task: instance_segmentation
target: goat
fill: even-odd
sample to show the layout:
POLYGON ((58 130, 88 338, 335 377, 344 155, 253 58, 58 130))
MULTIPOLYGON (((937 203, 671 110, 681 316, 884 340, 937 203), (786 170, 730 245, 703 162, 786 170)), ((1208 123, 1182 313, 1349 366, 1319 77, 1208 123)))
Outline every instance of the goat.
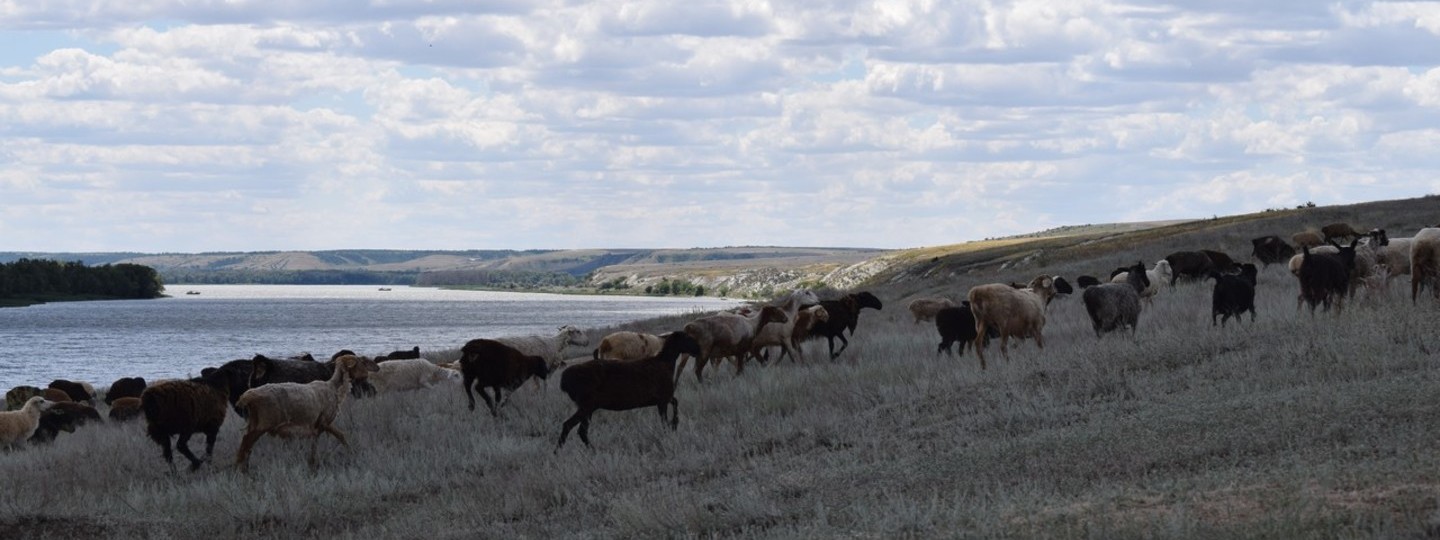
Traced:
POLYGON ((678 429, 678 401, 675 397, 675 383, 672 374, 676 372, 676 359, 683 354, 700 358, 702 353, 700 344, 686 332, 672 332, 667 334, 661 350, 657 355, 636 361, 594 360, 572 366, 561 375, 561 388, 577 406, 577 411, 564 421, 555 452, 563 446, 570 430, 578 424, 578 435, 588 448, 591 444, 587 433, 591 417, 597 409, 620 411, 652 406, 656 407, 663 423, 666 419, 667 407, 670 412, 668 421, 672 430, 678 429))

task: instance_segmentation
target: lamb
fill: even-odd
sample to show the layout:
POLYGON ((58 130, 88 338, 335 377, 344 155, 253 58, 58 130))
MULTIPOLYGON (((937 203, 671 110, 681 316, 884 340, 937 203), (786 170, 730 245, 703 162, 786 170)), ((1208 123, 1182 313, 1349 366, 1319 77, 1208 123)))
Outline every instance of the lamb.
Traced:
POLYGON ((1086 289, 1083 295, 1083 300, 1097 339, 1105 333, 1129 327, 1133 336, 1138 329, 1138 321, 1140 310, 1140 295, 1152 286, 1143 263, 1138 261, 1126 271, 1127 280, 1122 283, 1104 284, 1086 289))
POLYGON ((505 344, 527 355, 544 358, 550 371, 554 371, 559 368, 564 366, 564 351, 569 345, 582 346, 588 346, 589 338, 579 328, 569 325, 559 327, 559 331, 555 336, 548 338, 533 336, 499 338, 495 340, 505 344))
POLYGON ((1413 238, 1411 245, 1411 276, 1412 304, 1417 302, 1419 292, 1427 283, 1432 289, 1432 294, 1440 300, 1440 227, 1421 229, 1413 238))
MULTIPOLYGON (((953 354, 951 350, 953 343, 960 343, 960 356, 963 356, 967 348, 973 344, 978 347, 975 319, 971 310, 971 303, 967 300, 961 302, 960 306, 943 308, 936 314, 935 321, 936 328, 941 337, 941 341, 937 348, 937 357, 942 351, 948 356, 953 354)), ((998 328, 991 327, 987 335, 988 339, 998 337, 998 328)))
POLYGON ((813 327, 809 338, 814 339, 822 337, 826 338, 831 359, 837 358, 849 345, 845 335, 847 329, 852 337, 857 326, 860 311, 865 308, 882 309, 883 305, 880 299, 867 291, 849 294, 837 300, 827 300, 820 302, 829 315, 829 320, 813 327), (842 346, 839 351, 835 350, 834 342, 837 338, 841 340, 842 346))
POLYGON ((670 410, 669 424, 672 430, 678 429, 678 401, 675 396, 675 382, 672 374, 677 372, 676 366, 677 358, 683 354, 701 358, 701 344, 686 332, 672 332, 667 334, 660 352, 655 356, 631 362, 608 360, 594 360, 576 365, 566 370, 561 376, 561 388, 577 406, 577 411, 564 422, 555 452, 563 446, 570 430, 579 424, 578 435, 587 447, 591 445, 588 434, 590 419, 594 412, 601 409, 619 411, 655 406, 659 412, 662 422, 666 421, 666 410, 670 410))
POLYGON ((1306 247, 1314 248, 1325 244, 1325 240, 1319 232, 1311 231, 1303 231, 1292 235, 1292 241, 1297 247, 1302 249, 1306 247))
POLYGON ((94 398, 95 394, 94 390, 86 383, 69 381, 62 379, 56 379, 49 384, 48 388, 58 389, 68 395, 70 401, 87 403, 93 406, 95 402, 94 398))
POLYGON ((24 407, 29 398, 37 396, 43 396, 44 391, 38 387, 23 385, 12 388, 5 394, 6 407, 5 411, 11 411, 18 410, 24 407))
POLYGON ((917 298, 909 303, 908 308, 914 318, 914 323, 917 324, 926 321, 933 321, 937 312, 944 308, 956 306, 955 302, 948 298, 930 298, 917 298))
POLYGON ((1343 298, 1349 288, 1350 278, 1356 263, 1356 253, 1355 248, 1359 241, 1357 237, 1348 247, 1340 247, 1332 242, 1331 245, 1338 249, 1336 253, 1312 253, 1308 247, 1302 250, 1302 262, 1298 274, 1301 287, 1301 298, 1310 305, 1312 315, 1317 304, 1323 303, 1327 312, 1333 302, 1337 304, 1337 312, 1343 309, 1343 298))
POLYGON ((248 458, 254 444, 265 434, 273 434, 281 436, 306 435, 311 438, 309 466, 316 468, 318 440, 321 433, 328 433, 348 447, 346 437, 333 424, 348 394, 353 381, 363 380, 380 369, 372 359, 360 356, 348 355, 336 359, 333 375, 327 380, 304 383, 274 383, 250 389, 243 394, 237 403, 249 412, 245 432, 236 455, 236 465, 248 473, 248 458))
POLYGON ((1215 286, 1212 292, 1212 326, 1216 326, 1216 317, 1219 316, 1219 326, 1224 327, 1229 318, 1234 317, 1239 321, 1241 315, 1247 311, 1251 314, 1251 321, 1254 322, 1256 315, 1254 300, 1258 274, 1258 268, 1252 264, 1244 264, 1239 275, 1211 272, 1210 277, 1215 280, 1215 286))
POLYGON ((799 356, 798 349, 793 339, 794 327, 802 306, 819 304, 819 298, 809 290, 800 289, 792 292, 777 306, 785 316, 784 321, 778 321, 758 327, 747 351, 748 356, 759 359, 763 363, 769 357, 759 355, 766 347, 777 346, 781 348, 780 356, 789 355, 794 362, 799 356))
MULTIPOLYGON (((726 357, 733 357, 737 376, 743 372, 746 355, 750 354, 752 342, 759 329, 768 324, 776 322, 788 322, 788 318, 780 308, 773 306, 764 306, 759 313, 748 317, 730 313, 721 313, 697 319, 685 325, 684 332, 692 337, 700 346, 701 354, 697 355, 694 370, 697 382, 703 382, 703 370, 707 364, 726 357)), ((689 356, 680 359, 678 368, 674 375, 676 385, 689 356)))
POLYGON ((991 326, 999 331, 1002 355, 1008 360, 1008 342, 1011 337, 1022 339, 1032 336, 1040 348, 1044 347, 1042 331, 1045 323, 1045 307, 1053 293, 1053 278, 1043 275, 1032 280, 1030 288, 1018 290, 1003 284, 989 284, 976 286, 970 289, 967 296, 976 324, 976 335, 980 337, 976 349, 982 369, 986 369, 984 350, 991 326))
POLYGON ((1321 232, 1323 236, 1323 242, 1328 243, 1337 238, 1346 239, 1352 239, 1364 236, 1348 224, 1342 222, 1338 222, 1323 226, 1321 232))
POLYGON ((107 405, 112 405, 115 400, 128 397, 138 398, 147 386, 145 379, 141 377, 128 377, 118 379, 106 390, 103 401, 107 405))
POLYGON ((50 408, 52 404, 40 396, 31 396, 19 410, 0 412, 0 447, 12 448, 20 443, 29 439, 38 428, 41 416, 46 409, 50 408))
MULTIPOLYGON (((1172 272, 1168 261, 1162 259, 1156 262, 1153 268, 1145 271, 1148 286, 1144 290, 1140 292, 1140 297, 1148 302, 1153 301, 1153 297, 1159 292, 1159 284, 1169 282, 1172 276, 1172 272)), ((1128 283, 1128 268, 1127 271, 1118 272, 1111 278, 1111 283, 1124 284, 1128 283)))
POLYGON ((381 393, 404 391, 430 388, 448 381, 461 381, 462 373, 441 367, 425 359, 393 359, 379 363, 379 371, 369 376, 368 379, 376 390, 381 393))
POLYGON ((501 341, 481 338, 469 341, 462 348, 461 367, 463 378, 463 385, 471 411, 475 411, 475 400, 471 389, 479 392, 493 416, 498 418, 498 409, 504 405, 509 398, 502 399, 502 389, 511 393, 531 377, 545 379, 551 371, 545 358, 537 355, 528 355, 501 341), (486 388, 494 388, 495 398, 493 402, 486 392, 486 388))
POLYGON ((652 334, 629 331, 618 331, 607 335, 601 339, 599 345, 592 353, 592 358, 596 360, 606 359, 611 360, 636 360, 651 357, 658 353, 664 342, 663 338, 652 334))
POLYGON ((32 443, 43 443, 53 441, 61 431, 72 433, 79 427, 91 422, 103 422, 99 413, 91 406, 79 403, 69 402, 51 404, 50 408, 42 413, 38 427, 28 441, 32 443))
POLYGON ((125 422, 140 417, 142 411, 140 398, 136 397, 124 397, 116 400, 111 404, 111 408, 108 413, 110 420, 116 422, 125 422))
POLYGON ((160 382, 146 389, 140 397, 148 436, 162 448, 163 455, 173 473, 175 469, 170 441, 171 436, 178 436, 175 446, 190 462, 189 471, 198 470, 202 463, 210 460, 218 432, 226 417, 235 369, 221 366, 223 368, 206 368, 198 378, 160 382), (195 456, 188 447, 189 438, 195 433, 203 433, 206 437, 206 453, 203 461, 195 456))

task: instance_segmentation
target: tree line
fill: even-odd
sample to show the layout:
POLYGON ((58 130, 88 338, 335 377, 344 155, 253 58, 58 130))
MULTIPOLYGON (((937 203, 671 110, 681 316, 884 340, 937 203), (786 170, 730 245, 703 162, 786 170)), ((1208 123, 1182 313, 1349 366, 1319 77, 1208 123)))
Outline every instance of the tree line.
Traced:
POLYGON ((93 298, 146 299, 161 297, 164 290, 162 279, 152 267, 133 264, 87 266, 82 262, 24 258, 8 263, 0 263, 0 299, 57 300, 76 297, 93 298))

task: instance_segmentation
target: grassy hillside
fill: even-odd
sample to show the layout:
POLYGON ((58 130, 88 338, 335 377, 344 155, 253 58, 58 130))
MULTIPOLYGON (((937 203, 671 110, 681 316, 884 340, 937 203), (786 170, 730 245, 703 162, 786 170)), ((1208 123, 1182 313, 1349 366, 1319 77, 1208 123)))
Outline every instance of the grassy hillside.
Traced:
MULTIPOLYGON (((1440 304, 1427 299, 1414 306, 1399 293, 1360 298, 1339 314, 1295 311, 1296 281, 1278 266, 1260 274, 1257 320, 1222 329, 1209 326, 1209 283, 1166 287, 1142 315, 1138 334, 1094 337, 1078 298, 1059 299, 1049 308, 1043 351, 1028 341, 981 372, 975 357, 937 358, 934 327, 912 324, 903 305, 916 294, 959 294, 978 283, 1027 279, 1037 273, 1096 273, 1137 258, 1150 261, 1174 250, 1218 247, 1243 256, 1250 237, 1344 220, 1405 235, 1440 220, 1440 199, 1424 199, 1228 218, 1092 238, 1084 235, 925 256, 868 287, 887 303, 883 311, 866 310, 849 349, 835 362, 824 359, 824 342, 808 343, 807 363, 754 367, 738 378, 725 366, 700 385, 687 372, 679 391, 681 426, 671 433, 647 410, 597 413, 589 451, 574 437, 563 451, 551 453, 562 422, 574 409, 553 381, 544 392, 522 387, 499 419, 464 410, 462 391, 454 387, 350 402, 337 425, 351 438, 348 450, 325 438, 321 468, 313 473, 303 465, 309 442, 265 439, 256 447, 248 477, 231 467, 242 421, 232 415, 222 432, 215 460, 198 474, 170 475, 138 424, 86 428, 50 446, 0 454, 0 538, 45 538, 162 536, 226 538, 366 537, 928 537, 1273 538, 1434 536, 1440 527, 1440 453, 1433 441, 1440 428, 1440 344, 1434 332, 1440 304)), ((627 326, 655 332, 678 328, 691 317, 671 317, 627 326)), ((594 338, 615 329, 590 329, 594 338)))

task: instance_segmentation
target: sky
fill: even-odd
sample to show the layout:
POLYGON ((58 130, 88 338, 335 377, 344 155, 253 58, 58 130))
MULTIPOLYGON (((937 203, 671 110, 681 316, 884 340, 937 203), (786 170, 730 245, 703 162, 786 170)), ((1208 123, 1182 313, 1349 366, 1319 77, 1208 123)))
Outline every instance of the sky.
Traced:
POLYGON ((233 0, 0 0, 0 250, 173 252, 350 249, 541 249, 768 245, 898 248, 940 245, 1077 224, 1207 217, 1304 204, 1339 204, 1440 193, 1440 2, 1204 1, 732 1, 317 0, 300 2, 233 0))

